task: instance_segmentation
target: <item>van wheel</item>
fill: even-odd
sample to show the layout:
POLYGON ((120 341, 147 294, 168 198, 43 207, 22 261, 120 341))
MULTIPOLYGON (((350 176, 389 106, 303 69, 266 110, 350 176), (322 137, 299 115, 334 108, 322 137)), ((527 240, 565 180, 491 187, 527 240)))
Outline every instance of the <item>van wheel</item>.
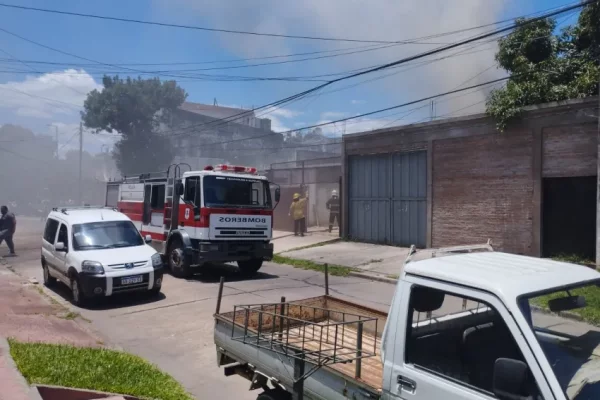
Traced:
POLYGON ((262 267, 263 261, 262 259, 250 259, 252 260, 238 261, 237 263, 239 268, 242 273, 242 274, 250 276, 253 275, 262 267))
POLYGON ((84 307, 86 303, 86 298, 81 288, 80 282, 77 276, 72 276, 70 282, 71 283, 72 301, 73 304, 79 307, 84 307))
POLYGON ((171 243, 169 247, 168 256, 168 261, 169 269, 172 275, 178 278, 188 278, 192 275, 192 271, 190 267, 187 263, 184 256, 183 247, 181 240, 179 238, 175 238, 171 243))
POLYGON ((47 287, 53 287, 56 282, 56 278, 52 277, 49 272, 49 268, 45 262, 42 265, 43 269, 43 273, 44 285, 47 287))

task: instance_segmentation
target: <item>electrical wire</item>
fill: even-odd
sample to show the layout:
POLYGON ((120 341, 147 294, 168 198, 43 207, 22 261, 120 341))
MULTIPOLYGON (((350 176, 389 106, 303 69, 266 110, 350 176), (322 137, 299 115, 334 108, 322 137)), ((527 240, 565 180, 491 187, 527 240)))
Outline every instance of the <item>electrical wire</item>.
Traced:
MULTIPOLYGON (((597 2, 599 0, 587 0, 568 7, 564 7, 559 9, 525 21, 517 24, 517 23, 482 34, 445 46, 411 56, 373 68, 331 80, 315 87, 288 97, 256 108, 252 110, 242 112, 232 116, 218 120, 225 124, 241 118, 260 109, 268 109, 273 107, 277 107, 295 100, 317 91, 332 84, 348 79, 383 70, 431 55, 458 47, 467 44, 495 36, 501 33, 509 31, 517 27, 523 26, 567 12, 578 9, 597 2)), ((217 123, 203 123, 198 126, 215 125, 217 123)), ((186 127, 187 132, 195 127, 186 127)), ((175 136, 185 134, 185 132, 174 135, 175 136)), ((250 140, 249 139, 238 139, 241 140, 250 140)), ((167 133, 175 132, 174 130, 167 133)))
MULTIPOLYGON (((427 37, 412 39, 392 41, 388 40, 372 40, 348 38, 342 38, 300 35, 291 35, 272 33, 267 33, 246 31, 218 28, 214 28, 162 22, 128 18, 116 17, 95 14, 81 13, 66 11, 3 3, 0 3, 0 7, 55 14, 96 19, 156 26, 194 30, 245 35, 281 38, 312 40, 342 42, 367 43, 376 44, 445 44, 429 42, 422 43, 418 40, 437 38, 446 34, 432 35, 427 37)), ((502 21, 454 31, 453 33, 460 33, 491 26, 511 21, 515 18, 511 18, 502 21)), ((538 13, 532 13, 533 16, 538 13)))
POLYGON ((271 33, 266 33, 207 27, 168 23, 162 22, 108 16, 93 14, 71 12, 10 4, 0 3, 1 7, 65 15, 97 19, 157 26, 185 29, 213 32, 246 35, 293 39, 316 40, 322 41, 345 42, 361 43, 382 44, 429 44, 433 45, 442 43, 433 43, 429 42, 423 43, 416 40, 400 40, 396 41, 384 40, 371 40, 347 38, 341 38, 301 35, 291 35, 271 33))

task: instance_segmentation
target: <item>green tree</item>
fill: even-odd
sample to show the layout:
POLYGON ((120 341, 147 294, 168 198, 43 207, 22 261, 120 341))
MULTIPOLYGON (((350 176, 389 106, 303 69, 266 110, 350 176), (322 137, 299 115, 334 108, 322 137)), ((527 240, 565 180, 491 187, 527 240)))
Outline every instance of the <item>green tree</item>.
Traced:
POLYGON ((586 97, 598 94, 598 83, 600 79, 600 3, 596 2, 583 8, 576 25, 565 28, 559 34, 555 34, 556 22, 553 18, 523 25, 526 19, 519 19, 515 22, 520 25, 509 35, 499 41, 499 48, 495 58, 499 66, 511 75, 505 87, 492 91, 487 101, 487 113, 496 119, 499 130, 503 130, 510 121, 518 117, 525 106, 549 102, 586 97))
POLYGON ((173 151, 169 138, 159 132, 161 124, 168 124, 172 113, 184 102, 187 96, 186 92, 173 81, 161 82, 158 78, 148 79, 135 79, 103 76, 103 91, 95 90, 89 93, 84 103, 82 117, 85 127, 98 131, 118 132, 122 137, 116 145, 113 155, 118 168, 125 175, 154 171, 165 170, 173 158, 173 151))

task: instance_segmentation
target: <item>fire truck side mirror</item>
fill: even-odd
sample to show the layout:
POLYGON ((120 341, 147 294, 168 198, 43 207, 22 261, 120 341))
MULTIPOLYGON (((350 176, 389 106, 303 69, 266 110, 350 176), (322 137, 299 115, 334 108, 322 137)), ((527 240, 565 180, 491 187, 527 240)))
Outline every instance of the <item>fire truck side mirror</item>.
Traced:
POLYGON ((177 182, 175 185, 175 189, 177 197, 178 196, 182 196, 184 193, 184 187, 182 182, 177 182))
POLYGON ((279 203, 278 202, 280 201, 281 193, 280 189, 278 186, 275 190, 275 202, 279 203))

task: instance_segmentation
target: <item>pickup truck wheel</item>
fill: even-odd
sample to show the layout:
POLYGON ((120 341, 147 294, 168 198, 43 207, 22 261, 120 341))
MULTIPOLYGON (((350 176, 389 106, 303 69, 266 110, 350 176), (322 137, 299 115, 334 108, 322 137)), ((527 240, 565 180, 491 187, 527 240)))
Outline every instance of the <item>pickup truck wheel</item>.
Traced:
POLYGON ((261 267, 263 263, 263 259, 250 259, 252 260, 238 261, 237 263, 240 270, 244 275, 254 275, 261 267))
POLYGON ((169 247, 168 256, 168 261, 169 269, 172 275, 178 278, 189 278, 192 274, 190 266, 186 263, 183 250, 183 246, 181 240, 176 238, 171 243, 169 247))
POLYGON ((49 268, 45 262, 44 262, 42 268, 43 266, 43 273, 44 285, 47 287, 52 287, 56 282, 56 278, 55 278, 50 275, 49 268))
POLYGON ((258 396, 256 400, 291 400, 291 394, 283 390, 279 389, 270 389, 265 391, 259 395, 258 396))

